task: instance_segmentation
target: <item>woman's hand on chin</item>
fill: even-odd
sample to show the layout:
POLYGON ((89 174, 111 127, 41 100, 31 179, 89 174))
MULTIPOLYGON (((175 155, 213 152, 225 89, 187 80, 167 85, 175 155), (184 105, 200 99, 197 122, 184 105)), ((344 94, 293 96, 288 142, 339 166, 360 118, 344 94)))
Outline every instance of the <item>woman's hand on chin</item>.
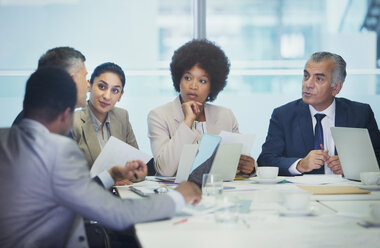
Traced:
POLYGON ((182 104, 182 109, 185 116, 185 120, 184 121, 189 128, 193 128, 192 127, 194 121, 201 112, 201 108, 199 107, 203 106, 203 104, 199 102, 195 101, 189 101, 182 104))

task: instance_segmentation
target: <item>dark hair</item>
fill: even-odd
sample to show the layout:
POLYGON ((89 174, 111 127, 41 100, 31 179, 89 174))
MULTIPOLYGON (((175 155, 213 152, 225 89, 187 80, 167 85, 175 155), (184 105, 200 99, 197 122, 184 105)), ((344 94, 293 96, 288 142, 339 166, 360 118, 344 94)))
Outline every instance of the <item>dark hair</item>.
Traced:
POLYGON ((333 61, 335 65, 331 73, 332 78, 332 82, 331 86, 334 87, 340 82, 344 83, 347 74, 346 69, 346 63, 343 58, 339 55, 333 53, 327 52, 317 52, 313 54, 312 54, 310 58, 310 60, 311 60, 318 63, 324 60, 329 60, 333 61))
POLYGON ((125 75, 121 67, 114 63, 110 62, 106 62, 96 67, 91 76, 90 80, 90 84, 93 85, 94 79, 104 73, 109 72, 115 73, 119 78, 122 83, 122 87, 124 88, 125 82, 125 75))
POLYGON ((57 47, 49 50, 41 56, 38 62, 38 69, 47 66, 53 66, 61 68, 65 70, 70 73, 71 73, 73 69, 78 66, 78 62, 85 62, 86 59, 84 55, 80 52, 70 47, 57 47))
POLYGON ((27 81, 23 105, 24 112, 26 117, 37 117, 49 123, 50 123, 56 119, 62 112, 69 108, 73 111, 77 100, 77 92, 76 85, 72 78, 65 70, 55 67, 44 67, 34 72, 27 81))
POLYGON ((214 101, 219 93, 226 86, 226 82, 229 72, 230 63, 223 50, 210 41, 204 39, 202 40, 193 40, 183 45, 175 51, 170 65, 172 80, 176 91, 180 93, 180 81, 186 71, 190 69, 195 65, 197 65, 204 70, 205 70, 209 77, 210 83, 210 93, 206 100, 207 101, 214 101))

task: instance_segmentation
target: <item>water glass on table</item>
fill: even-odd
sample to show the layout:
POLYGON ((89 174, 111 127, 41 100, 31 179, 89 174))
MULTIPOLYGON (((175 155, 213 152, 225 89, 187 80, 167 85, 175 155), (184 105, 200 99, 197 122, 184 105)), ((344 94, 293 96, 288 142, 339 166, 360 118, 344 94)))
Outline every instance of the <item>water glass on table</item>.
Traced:
POLYGON ((219 195, 216 199, 216 205, 217 209, 215 213, 215 220, 217 223, 224 224, 235 224, 238 222, 239 218, 239 207, 240 207, 238 199, 236 196, 223 194, 219 195))
POLYGON ((221 176, 216 174, 204 174, 202 180, 202 202, 207 206, 215 206, 216 198, 218 196, 222 194, 223 192, 223 181, 221 176))
POLYGON ((222 177, 216 174, 203 174, 202 183, 202 195, 205 196, 215 196, 223 193, 223 182, 222 177))

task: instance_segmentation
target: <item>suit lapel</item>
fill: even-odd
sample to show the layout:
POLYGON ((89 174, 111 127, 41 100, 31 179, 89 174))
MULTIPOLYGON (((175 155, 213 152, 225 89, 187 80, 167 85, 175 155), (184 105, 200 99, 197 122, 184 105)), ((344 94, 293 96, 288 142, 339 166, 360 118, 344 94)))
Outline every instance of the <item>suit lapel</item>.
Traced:
POLYGON ((212 134, 219 134, 219 128, 216 124, 218 120, 217 120, 213 114, 213 113, 210 108, 210 105, 206 103, 204 108, 205 112, 206 122, 207 133, 212 134))
POLYGON ((182 105, 179 96, 177 96, 172 103, 172 109, 175 122, 176 120, 177 126, 176 128, 178 128, 179 124, 180 123, 184 121, 184 115, 182 109, 182 105))
POLYGON ((93 163, 101 151, 98 139, 97 140, 97 135, 95 132, 90 117, 89 109, 88 105, 87 107, 81 114, 81 119, 83 123, 82 128, 83 136, 86 143, 89 149, 89 153, 91 157, 93 163))
POLYGON ((123 137, 122 132, 123 127, 121 121, 118 121, 117 117, 113 110, 112 110, 108 112, 108 114, 110 118, 110 130, 111 136, 113 136, 123 141, 125 141, 125 137, 123 137))
POLYGON ((335 116, 335 126, 338 127, 343 127, 347 126, 347 106, 342 102, 341 102, 339 98, 335 98, 336 103, 335 116))
MULTIPOLYGON (((335 112, 335 126, 338 127, 346 127, 347 125, 347 118, 348 120, 347 113, 347 107, 344 102, 340 101, 340 99, 339 98, 335 98, 335 105, 336 103, 335 112)), ((335 146, 335 149, 334 154, 336 155, 338 154, 335 146)))
POLYGON ((304 148, 306 152, 307 153, 312 150, 314 149, 314 137, 312 123, 310 111, 308 105, 306 104, 301 100, 300 105, 300 112, 299 110, 300 115, 298 119, 298 127, 301 133, 302 139, 304 144, 304 148))

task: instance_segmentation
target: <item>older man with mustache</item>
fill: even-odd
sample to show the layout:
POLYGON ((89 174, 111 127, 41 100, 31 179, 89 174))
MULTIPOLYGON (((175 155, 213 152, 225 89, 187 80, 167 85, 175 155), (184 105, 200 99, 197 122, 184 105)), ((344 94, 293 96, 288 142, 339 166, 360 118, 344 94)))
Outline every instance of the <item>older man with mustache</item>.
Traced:
POLYGON ((339 157, 336 153, 335 145, 329 128, 334 126, 364 128, 368 129, 378 162, 380 162, 380 133, 370 105, 336 97, 342 88, 346 75, 346 63, 341 56, 327 52, 317 52, 312 55, 305 65, 302 86, 302 98, 284 105, 275 109, 272 114, 266 140, 262 147, 262 151, 258 159, 259 166, 277 166, 280 170, 280 175, 299 175, 304 173, 321 174, 343 174, 339 157))

